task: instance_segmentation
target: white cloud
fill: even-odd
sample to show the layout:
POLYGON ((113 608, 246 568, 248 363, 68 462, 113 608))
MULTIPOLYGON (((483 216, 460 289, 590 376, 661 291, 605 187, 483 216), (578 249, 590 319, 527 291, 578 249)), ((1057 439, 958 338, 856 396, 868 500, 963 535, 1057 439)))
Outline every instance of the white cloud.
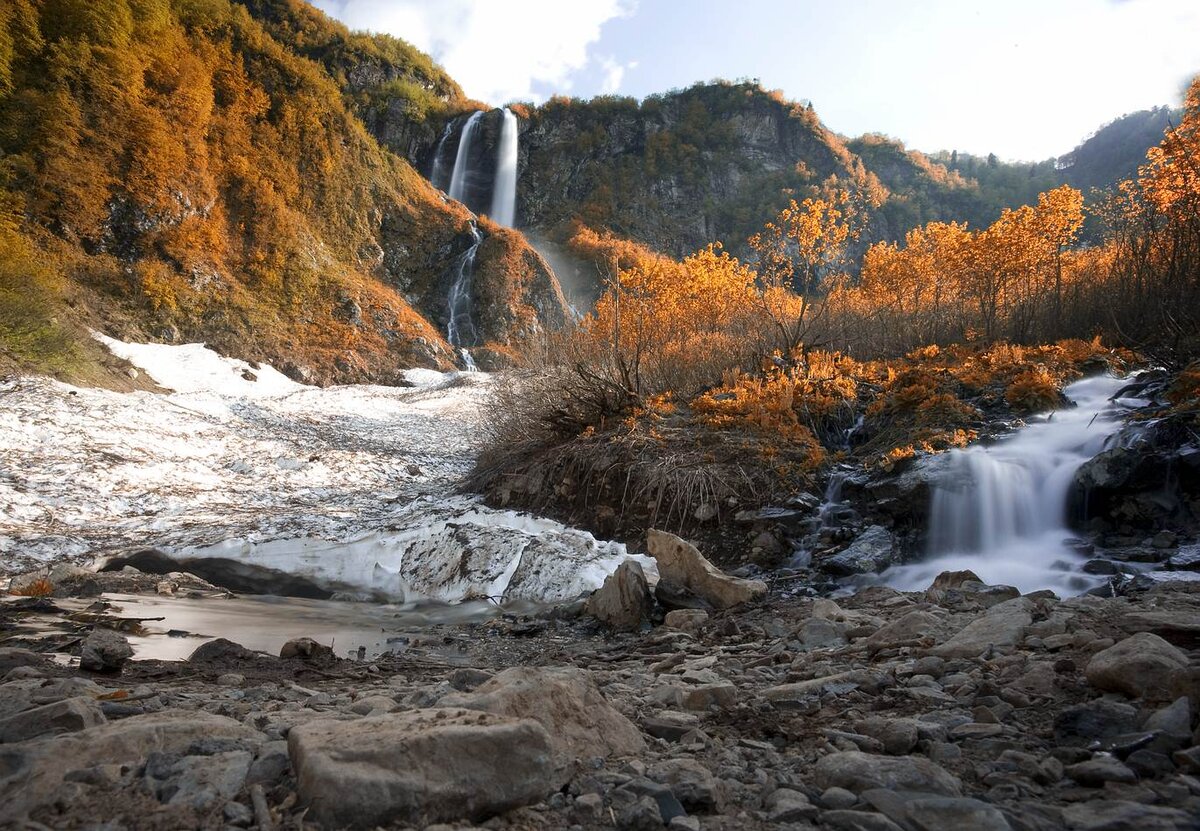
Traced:
POLYGON ((460 83, 467 95, 495 105, 513 100, 542 100, 546 90, 569 92, 574 74, 591 66, 598 67, 605 80, 605 89, 617 90, 626 68, 610 58, 599 59, 589 56, 589 48, 599 40, 603 23, 632 13, 632 0, 436 0, 313 0, 318 7, 355 29, 385 32, 404 39, 433 56, 460 83))

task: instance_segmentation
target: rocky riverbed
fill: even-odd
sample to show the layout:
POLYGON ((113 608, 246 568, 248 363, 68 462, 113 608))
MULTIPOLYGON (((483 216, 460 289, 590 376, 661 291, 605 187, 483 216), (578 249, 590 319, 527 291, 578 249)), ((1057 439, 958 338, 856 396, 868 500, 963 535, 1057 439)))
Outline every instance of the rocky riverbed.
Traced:
MULTIPOLYGON (((966 572, 941 574, 925 592, 873 587, 840 599, 790 597, 783 589, 721 576, 666 535, 651 547, 665 581, 686 582, 698 609, 667 609, 651 596, 639 566, 630 562, 590 601, 545 608, 539 614, 410 627, 403 652, 338 654, 300 632, 275 655, 251 651, 227 639, 208 641, 183 661, 132 660, 119 622, 103 608, 58 615, 74 638, 23 632, 23 621, 71 598, 10 598, 0 605, 9 646, 0 650, 0 824, 18 828, 142 829, 235 828, 759 829, 764 828, 937 831, 941 829, 1200 829, 1200 586, 1168 582, 1122 597, 1059 597, 982 584, 966 572)), ((113 588, 210 596, 213 587, 182 575, 151 577, 128 570, 100 578, 113 588)))

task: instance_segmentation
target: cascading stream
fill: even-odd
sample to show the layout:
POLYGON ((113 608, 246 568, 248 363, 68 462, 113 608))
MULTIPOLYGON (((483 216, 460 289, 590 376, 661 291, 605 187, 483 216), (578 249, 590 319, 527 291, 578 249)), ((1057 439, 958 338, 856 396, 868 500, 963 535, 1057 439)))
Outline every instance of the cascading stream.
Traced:
POLYGON ((450 344, 458 349, 468 370, 473 371, 477 368, 470 353, 466 347, 476 343, 477 333, 472 315, 471 287, 475 261, 478 249, 482 241, 482 236, 473 222, 470 227, 473 243, 458 260, 454 281, 451 285, 448 297, 448 308, 447 339, 450 344))
POLYGON ((503 122, 498 149, 497 164, 493 188, 491 218, 499 224, 510 227, 515 225, 515 209, 518 151, 518 118, 506 107, 503 111, 503 122))
POLYGON ((483 111, 476 111, 469 117, 464 126, 457 150, 454 166, 452 172, 448 195, 455 200, 464 201, 466 184, 469 173, 469 154, 474 132, 483 115, 483 111))
POLYGON ((1067 523, 1068 496, 1074 476, 1081 465, 1104 449, 1107 441, 1121 428, 1119 404, 1110 399, 1128 380, 1104 376, 1081 380, 1063 390, 1075 405, 1033 421, 1014 435, 993 445, 977 445, 947 454, 933 483, 929 536, 929 559, 917 564, 895 567, 882 574, 883 582, 903 590, 924 589, 941 571, 970 569, 988 583, 1012 585, 1024 591, 1050 588, 1062 594, 1077 594, 1091 584, 1076 568, 1086 559, 1071 545, 1073 534, 1067 523))

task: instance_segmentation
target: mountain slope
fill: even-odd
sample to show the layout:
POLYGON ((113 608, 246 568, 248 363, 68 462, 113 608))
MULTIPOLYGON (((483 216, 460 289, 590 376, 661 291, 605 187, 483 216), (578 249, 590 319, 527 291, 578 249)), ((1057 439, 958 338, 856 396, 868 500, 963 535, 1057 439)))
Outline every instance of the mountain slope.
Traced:
MULTIPOLYGON (((404 366, 448 366, 456 357, 441 336, 448 290, 458 260, 473 242, 470 213, 434 190, 406 161, 382 149, 347 106, 339 80, 301 52, 341 40, 366 50, 341 27, 312 11, 303 38, 274 22, 281 41, 246 7, 223 0, 16 0, 0 9, 0 147, 5 157, 0 182, 10 219, 6 227, 61 277, 61 314, 124 336, 167 340, 202 339, 235 356, 293 366, 293 374, 324 381, 389 380, 404 366)), ((525 287, 511 302, 559 297, 552 273, 537 259, 522 263, 523 275, 503 277, 525 287)), ((561 322, 566 310, 549 308, 546 315, 521 315, 524 326, 561 322)), ((384 43, 384 64, 406 53, 384 43)), ((506 237, 499 249, 524 246, 523 239, 506 237)), ((501 342, 516 333, 501 329, 492 333, 501 342)))

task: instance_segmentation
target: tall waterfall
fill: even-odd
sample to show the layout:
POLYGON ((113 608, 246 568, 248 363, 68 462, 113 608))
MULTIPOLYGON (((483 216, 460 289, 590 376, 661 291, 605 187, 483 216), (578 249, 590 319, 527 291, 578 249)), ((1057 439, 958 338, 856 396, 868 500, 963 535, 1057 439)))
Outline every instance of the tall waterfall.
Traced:
POLYGON ((507 108, 503 109, 503 124, 498 149, 497 164, 493 187, 491 218, 499 224, 510 227, 514 226, 515 218, 516 186, 518 151, 518 124, 516 116, 507 108))
POLYGON ((430 179, 433 186, 445 191, 448 184, 446 166, 444 156, 444 148, 447 140, 453 132, 454 120, 450 120, 446 126, 435 148, 430 179))
POLYGON ((451 198, 460 201, 464 201, 466 181, 468 173, 470 147, 474 132, 483 114, 481 110, 471 114, 463 128, 457 151, 448 193, 451 198))
POLYGON ((1076 406, 1055 412, 1023 427, 1014 435, 991 446, 977 445, 948 454, 934 478, 929 535, 929 560, 891 569, 882 576, 886 583, 910 591, 925 588, 941 571, 970 569, 987 582, 1012 585, 1024 591, 1048 588, 1072 595, 1088 587, 1078 573, 1071 573, 1084 559, 1070 544, 1072 535, 1067 523, 1067 500, 1074 474, 1082 464, 1104 449, 1106 441, 1121 427, 1111 398, 1127 381, 1110 377, 1094 377, 1068 386, 1064 391, 1076 406))
POLYGON ((448 294, 448 306, 447 341, 459 350, 462 358, 468 370, 475 370, 476 366, 467 347, 476 343, 477 333, 472 315, 471 289, 475 261, 478 249, 482 241, 482 236, 472 221, 470 228, 474 243, 462 254, 457 263, 455 277, 448 294))

